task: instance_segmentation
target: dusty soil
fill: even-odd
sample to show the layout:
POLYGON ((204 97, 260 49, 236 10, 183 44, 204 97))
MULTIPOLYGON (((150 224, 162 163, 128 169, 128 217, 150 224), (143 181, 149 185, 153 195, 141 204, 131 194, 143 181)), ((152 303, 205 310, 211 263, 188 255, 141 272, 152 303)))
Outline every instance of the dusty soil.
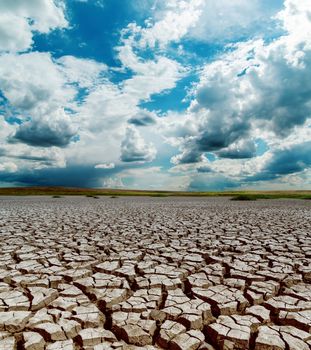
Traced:
POLYGON ((311 201, 295 200, 262 200, 254 202, 234 202, 226 198, 102 198, 68 197, 64 198, 34 197, 1 197, 0 205, 0 349, 54 350, 155 349, 215 349, 298 350, 311 349, 311 201))

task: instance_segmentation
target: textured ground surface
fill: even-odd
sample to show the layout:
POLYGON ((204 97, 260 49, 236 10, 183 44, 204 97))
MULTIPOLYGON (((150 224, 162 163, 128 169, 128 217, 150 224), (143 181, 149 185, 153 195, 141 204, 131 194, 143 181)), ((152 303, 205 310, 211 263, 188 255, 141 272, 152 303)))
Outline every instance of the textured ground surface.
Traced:
POLYGON ((99 198, 18 198, 1 197, 0 205, 0 349, 54 350, 155 349, 247 349, 266 350, 310 349, 311 343, 311 201, 279 200, 248 202, 233 202, 224 198, 99 198))

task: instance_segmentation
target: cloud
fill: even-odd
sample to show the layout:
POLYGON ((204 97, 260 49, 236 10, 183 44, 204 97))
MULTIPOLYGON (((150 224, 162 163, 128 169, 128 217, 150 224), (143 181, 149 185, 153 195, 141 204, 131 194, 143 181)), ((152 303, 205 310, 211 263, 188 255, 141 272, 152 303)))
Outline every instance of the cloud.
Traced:
POLYGON ((121 178, 118 176, 114 176, 116 177, 111 177, 104 180, 102 185, 104 188, 108 188, 113 189, 123 188, 125 187, 123 183, 121 178))
POLYGON ((253 140, 241 140, 229 146, 229 147, 222 150, 216 153, 218 157, 224 158, 239 159, 252 158, 256 156, 256 146, 253 140))
POLYGON ((79 103, 76 98, 81 89, 91 88, 106 82, 106 77, 99 77, 106 72, 107 68, 104 64, 85 59, 80 59, 70 56, 64 56, 56 60, 48 53, 31 52, 26 54, 5 54, 0 57, 0 89, 7 102, 6 108, 8 113, 19 117, 22 123, 9 140, 22 142, 36 147, 67 146, 78 130, 78 124, 83 127, 81 122, 79 103))
POLYGON ((189 191, 216 191, 229 190, 240 186, 240 182, 232 180, 230 178, 220 174, 204 173, 192 177, 189 185, 188 188, 189 191))
POLYGON ((8 101, 12 107, 23 113, 36 112, 41 113, 45 113, 52 109, 58 108, 67 104, 74 98, 75 90, 70 86, 66 85, 67 82, 64 76, 60 71, 58 65, 53 62, 51 55, 47 53, 32 52, 30 53, 18 55, 14 54, 5 54, 0 57, 0 88, 4 96, 8 101))
POLYGON ((174 164, 186 164, 197 163, 203 161, 203 155, 195 149, 193 149, 189 148, 191 149, 186 149, 180 154, 172 157, 171 162, 174 164))
POLYGON ((0 164, 0 175, 1 177, 1 172, 10 173, 8 174, 16 172, 18 169, 17 165, 13 162, 4 162, 0 164))
POLYGON ((206 65, 202 71, 199 83, 193 88, 191 105, 183 119, 185 123, 172 126, 176 133, 171 137, 176 140, 176 135, 183 135, 178 139, 181 154, 173 158, 173 162, 193 161, 200 160, 202 155, 206 152, 213 152, 221 157, 238 158, 247 158, 257 156, 251 140, 255 131, 259 130, 263 133, 272 132, 272 137, 279 142, 304 125, 311 116, 311 81, 308 77, 308 73, 311 69, 311 37, 304 34, 311 32, 311 20, 304 1, 298 4, 290 0, 286 0, 285 10, 278 16, 283 19, 284 28, 289 32, 271 42, 266 43, 262 40, 251 40, 247 42, 231 45, 229 52, 220 57, 215 61, 206 65), (305 30, 302 34, 296 30, 294 25, 288 25, 299 20, 303 21, 305 30))
POLYGON ((276 0, 272 2, 268 0, 221 0, 217 1, 205 0, 193 0, 185 1, 171 0, 169 1, 159 0, 154 3, 153 19, 149 19, 147 28, 142 28, 136 25, 132 25, 137 38, 137 44, 141 47, 149 47, 153 48, 157 47, 164 48, 172 43, 178 43, 185 39, 195 40, 200 42, 215 43, 231 42, 256 36, 261 36, 272 37, 281 32, 281 28, 277 28, 277 20, 274 16, 283 8, 283 0, 276 0))
POLYGON ((96 164, 94 167, 96 169, 113 169, 115 168, 115 164, 113 163, 104 163, 100 164, 96 164))
POLYGON ((57 110, 56 113, 47 117, 42 116, 40 119, 33 119, 30 121, 25 122, 19 126, 14 136, 13 135, 10 139, 11 142, 22 142, 32 146, 41 147, 48 147, 55 146, 62 147, 67 146, 73 137, 77 133, 77 129, 72 125, 71 118, 65 114, 64 110, 57 110))
POLYGON ((135 115, 128 120, 128 123, 137 126, 147 126, 156 124, 156 118, 155 113, 150 112, 147 110, 146 109, 142 109, 135 115))
MULTIPOLYGON (((57 45, 64 34, 57 30, 52 37, 42 36, 56 29, 69 28, 66 18, 65 2, 56 0, 6 1, 0 2, 0 45, 3 49, 0 54, 0 131, 1 183, 88 186, 206 190, 232 188, 244 183, 252 185, 257 181, 285 181, 290 178, 301 178, 310 167, 309 151, 311 108, 311 85, 308 74, 311 70, 311 22, 309 0, 285 0, 283 9, 275 18, 271 18, 282 6, 283 1, 253 0, 233 0, 145 1, 130 6, 135 7, 135 18, 127 19, 128 26, 121 31, 117 47, 104 47, 114 52, 114 67, 89 59, 69 55, 72 45, 57 45), (183 89, 188 109, 178 112, 168 111, 171 105, 177 105, 183 89), (263 153, 259 153, 258 138, 266 147, 263 153), (150 182, 150 176, 155 174, 157 179, 150 182), (35 41, 37 52, 31 51, 35 41), (169 170, 169 158, 174 166, 169 170), (42 52, 48 48, 52 48, 50 52, 42 52), (44 37, 45 45, 39 44, 44 37), (204 57, 204 65, 199 57, 204 57)), ((79 34, 79 23, 72 23, 65 37, 77 41, 79 34)), ((72 9, 70 2, 66 2, 69 14, 72 9)), ((89 0, 84 6, 95 6, 89 0)), ((105 57, 97 58, 112 63, 105 57)))
POLYGON ((53 0, 33 0, 29 1, 17 0, 2 0, 0 3, 0 51, 11 52, 25 51, 31 47, 33 43, 32 39, 34 32, 47 33, 57 28, 66 28, 68 23, 65 17, 65 10, 63 2, 57 2, 53 0))
POLYGON ((147 167, 143 166, 145 167, 127 168, 122 171, 116 176, 110 178, 111 182, 105 181, 107 187, 124 187, 133 189, 166 190, 173 190, 178 191, 186 189, 189 183, 189 177, 186 175, 178 173, 170 173, 158 166, 153 166, 147 167))
POLYGON ((189 29, 195 26, 201 14, 201 7, 204 2, 203 0, 190 0, 186 2, 184 1, 172 0, 165 3, 165 8, 157 12, 157 17, 160 19, 154 23, 149 23, 148 27, 143 29, 135 27, 136 34, 139 34, 140 39, 138 44, 143 47, 150 46, 148 47, 154 48, 157 44, 162 48, 171 42, 177 42, 188 33, 189 29))
POLYGON ((124 162, 150 162, 155 158, 156 154, 156 150, 150 142, 148 145, 140 135, 137 129, 133 127, 127 127, 125 137, 121 145, 121 160, 124 162))
POLYGON ((271 155, 263 165, 261 170, 253 176, 246 179, 246 181, 256 181, 271 180, 279 178, 285 175, 294 174, 302 172, 307 169, 311 168, 311 142, 309 141, 286 147, 280 148, 274 151, 271 155))
POLYGON ((215 1, 205 0, 201 7, 201 14, 195 26, 190 28, 188 36, 194 39, 211 43, 215 42, 231 42, 238 39, 264 35, 267 36, 275 35, 276 28, 274 16, 282 8, 283 0, 276 0, 272 1, 266 0, 221 0, 215 1))
POLYGON ((0 172, 0 181, 8 183, 13 183, 17 185, 30 186, 54 186, 77 187, 102 187, 104 179, 108 179, 120 170, 110 169, 95 169, 94 166, 84 165, 79 164, 77 165, 69 163, 64 167, 46 167, 38 168, 21 166, 15 171, 10 173, 7 171, 0 172))
POLYGON ((208 173, 213 172, 213 171, 210 166, 204 165, 205 166, 201 166, 197 168, 197 172, 200 173, 208 173))
POLYGON ((34 148, 30 146, 23 144, 24 145, 16 144, 5 144, 0 150, 0 155, 2 162, 6 162, 14 160, 14 162, 18 168, 26 168, 30 166, 33 169, 40 169, 49 167, 58 167, 62 168, 66 166, 65 157, 63 153, 59 148, 55 147, 49 148, 34 148))
POLYGON ((81 88, 89 88, 100 83, 102 78, 103 81, 106 76, 101 76, 107 72, 108 68, 105 64, 89 59, 82 59, 66 55, 68 56, 63 56, 58 59, 57 62, 60 66, 59 69, 62 70, 65 76, 66 80, 70 82, 74 82, 78 83, 81 88))
POLYGON ((152 59, 146 60, 142 60, 138 55, 134 53, 133 38, 122 41, 124 44, 118 47, 119 54, 118 56, 125 69, 130 69, 135 74, 130 78, 128 79, 122 84, 123 92, 139 100, 149 100, 152 95, 162 93, 166 90, 172 89, 176 86, 176 82, 184 76, 186 70, 177 61, 163 56, 157 55, 152 59))

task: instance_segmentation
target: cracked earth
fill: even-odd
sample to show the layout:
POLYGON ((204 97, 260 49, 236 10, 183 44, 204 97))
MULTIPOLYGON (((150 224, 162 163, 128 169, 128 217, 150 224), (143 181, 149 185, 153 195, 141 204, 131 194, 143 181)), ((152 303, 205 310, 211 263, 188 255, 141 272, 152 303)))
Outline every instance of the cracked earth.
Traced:
POLYGON ((311 202, 299 200, 277 200, 249 202, 233 202, 225 198, 94 198, 2 197, 0 203, 0 350, 91 350, 126 349, 220 350, 243 349, 268 350, 306 350, 311 348, 311 202))

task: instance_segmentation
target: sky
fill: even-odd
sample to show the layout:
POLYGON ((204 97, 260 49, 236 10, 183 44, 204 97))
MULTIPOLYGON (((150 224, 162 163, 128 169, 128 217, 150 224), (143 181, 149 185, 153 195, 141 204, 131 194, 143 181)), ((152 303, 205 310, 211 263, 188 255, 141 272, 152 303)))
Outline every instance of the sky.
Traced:
POLYGON ((263 190, 311 189, 311 0, 27 0, 0 0, 0 187, 25 186, 58 186, 197 191, 250 189, 263 190))

